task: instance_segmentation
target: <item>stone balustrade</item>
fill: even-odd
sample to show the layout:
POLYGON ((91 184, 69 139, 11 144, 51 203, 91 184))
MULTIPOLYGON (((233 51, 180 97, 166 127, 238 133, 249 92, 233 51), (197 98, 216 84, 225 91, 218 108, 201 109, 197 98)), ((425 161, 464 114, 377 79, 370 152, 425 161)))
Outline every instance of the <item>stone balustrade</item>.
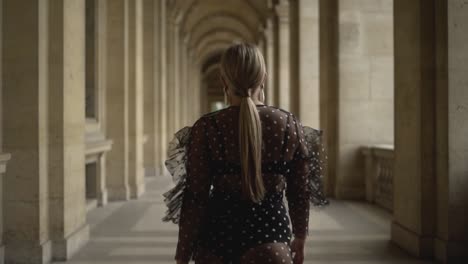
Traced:
POLYGON ((393 197, 394 153, 394 149, 393 145, 373 145, 375 146, 363 147, 361 151, 365 159, 365 168, 366 190, 366 200, 376 204, 390 211, 393 211, 393 197))

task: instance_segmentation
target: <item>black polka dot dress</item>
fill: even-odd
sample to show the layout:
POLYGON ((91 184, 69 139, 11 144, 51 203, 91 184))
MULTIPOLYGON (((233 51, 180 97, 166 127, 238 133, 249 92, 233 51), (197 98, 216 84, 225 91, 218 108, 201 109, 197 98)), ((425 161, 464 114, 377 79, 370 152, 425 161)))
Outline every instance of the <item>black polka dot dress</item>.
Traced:
MULTIPOLYGON (((240 154, 238 141, 239 107, 233 106, 204 116, 197 121, 190 131, 190 139, 188 143, 186 160, 179 161, 186 164, 186 175, 183 192, 172 190, 170 203, 177 204, 173 200, 181 199, 178 243, 175 258, 181 260, 201 259, 206 252, 218 259, 220 263, 241 263, 242 256, 251 249, 261 249, 263 245, 281 245, 272 253, 285 263, 290 258, 289 244, 293 236, 303 238, 307 235, 309 211, 311 197, 318 194, 312 194, 311 171, 317 169, 313 163, 313 156, 302 126, 294 116, 288 112, 274 107, 259 105, 257 109, 261 118, 263 138, 262 151, 262 173, 267 193, 261 203, 254 203, 243 198, 241 191, 240 154), (284 201, 284 194, 287 199, 287 207, 284 201)), ((173 209, 172 215, 179 211, 173 209)), ((211 262, 197 261, 202 264, 211 262)), ((179 215, 173 217, 179 220, 179 215)), ((267 257, 264 263, 268 263, 267 257)))

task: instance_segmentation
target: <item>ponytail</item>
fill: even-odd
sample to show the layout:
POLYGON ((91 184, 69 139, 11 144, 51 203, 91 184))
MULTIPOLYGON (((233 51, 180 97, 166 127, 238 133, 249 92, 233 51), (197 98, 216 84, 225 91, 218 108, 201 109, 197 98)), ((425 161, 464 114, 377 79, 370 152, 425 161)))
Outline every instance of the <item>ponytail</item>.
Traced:
POLYGON ((261 170, 262 135, 262 129, 259 115, 256 106, 250 97, 243 97, 240 104, 239 123, 239 138, 241 163, 242 191, 245 197, 257 203, 263 199, 265 191, 261 170))
POLYGON ((254 45, 246 44, 236 44, 227 49, 224 53, 221 59, 220 68, 221 74, 227 85, 233 93, 242 98, 240 105, 239 120, 239 133, 241 176, 241 189, 244 197, 256 203, 260 202, 265 196, 265 189, 261 171, 262 157, 261 158, 262 146, 262 130, 260 118, 256 106, 250 96, 253 89, 258 88, 263 83, 266 72, 265 62, 262 54, 254 45))

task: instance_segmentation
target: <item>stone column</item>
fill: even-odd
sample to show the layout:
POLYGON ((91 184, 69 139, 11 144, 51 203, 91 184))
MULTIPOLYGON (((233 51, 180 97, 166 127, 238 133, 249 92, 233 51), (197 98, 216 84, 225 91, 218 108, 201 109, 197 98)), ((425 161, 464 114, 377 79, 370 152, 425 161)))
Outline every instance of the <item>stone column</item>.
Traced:
MULTIPOLYGON (((180 121, 179 129, 187 125, 188 108, 189 108, 188 104, 190 104, 192 99, 188 96, 189 94, 189 88, 187 84, 187 63, 186 50, 187 36, 180 41, 179 48, 179 55, 180 53, 179 62, 179 75, 178 79, 180 80, 179 90, 180 88, 180 95, 179 104, 178 108, 180 109, 180 117, 181 123, 180 121)), ((182 37, 179 32, 179 38, 183 38, 182 37)))
POLYGON ((85 2, 81 0, 49 0, 49 54, 48 83, 49 89, 48 106, 49 118, 48 122, 49 136, 49 162, 49 210, 50 216, 49 220, 54 260, 67 260, 89 240, 89 228, 86 222, 86 205, 84 137, 85 129, 84 105, 85 99, 84 93, 85 73, 85 2))
POLYGON ((128 181, 129 162, 129 142, 128 113, 129 103, 128 86, 126 85, 125 70, 126 65, 125 54, 125 0, 107 0, 107 21, 106 36, 107 40, 106 69, 106 88, 107 92, 106 99, 106 127, 107 137, 113 140, 112 150, 108 152, 106 161, 107 165, 107 177, 109 200, 128 200, 130 196, 128 181))
MULTIPOLYGON (((11 157, 11 155, 6 153, 2 153, 3 143, 2 145, 3 135, 3 126, 2 121, 0 121, 0 259, 0 263, 4 263, 4 254, 3 231, 3 180, 4 174, 6 170, 7 163, 11 157)), ((3 82, 2 75, 3 69, 2 65, 3 61, 2 56, 3 30, 3 0, 0 0, 0 39, 2 39, 0 42, 0 104, 4 105, 3 104, 2 92, 3 88, 3 82)), ((0 119, 3 120, 2 107, 0 107, 0 119)))
POLYGON ((277 59, 278 51, 278 44, 277 42, 278 38, 277 25, 277 21, 276 14, 271 13, 266 23, 266 51, 265 58, 267 65, 267 78, 265 86, 265 91, 266 103, 270 105, 278 105, 278 97, 277 95, 278 91, 277 87, 278 85, 277 80, 279 79, 278 72, 278 57, 277 59))
POLYGON ((168 110, 167 100, 168 102, 167 93, 167 61, 166 53, 167 29, 166 6, 165 1, 159 1, 155 6, 155 26, 158 31, 155 35, 159 38, 155 41, 158 43, 157 56, 155 56, 155 62, 156 60, 155 68, 159 77, 157 81, 158 101, 158 107, 159 127, 158 131, 159 145, 159 150, 160 174, 165 176, 166 172, 164 162, 167 156, 166 152, 168 141, 168 110))
POLYGON ((173 114, 174 120, 174 124, 173 131, 171 131, 171 140, 174 133, 181 128, 181 119, 182 115, 181 106, 181 84, 182 86, 181 79, 181 75, 180 77, 181 72, 180 57, 181 57, 180 50, 180 43, 181 45, 180 36, 180 21, 175 21, 178 19, 174 19, 173 32, 172 36, 173 40, 172 42, 173 46, 172 50, 173 54, 173 66, 172 70, 173 86, 168 88, 173 89, 173 95, 171 103, 171 107, 173 114))
POLYGON ((319 41, 320 55, 319 59, 320 69, 320 90, 319 94, 320 98, 320 123, 321 127, 324 131, 324 141, 328 159, 324 177, 325 189, 327 195, 331 196, 335 195, 337 158, 338 146, 338 114, 338 58, 338 0, 320 0, 319 6, 320 20, 319 41))
POLYGON ((143 159, 143 91, 143 37, 143 0, 125 0, 125 80, 125 84, 129 93, 129 106, 128 110, 129 122, 129 180, 130 194, 131 198, 137 198, 141 196, 145 189, 143 159))
POLYGON ((298 68, 297 72, 298 86, 298 97, 295 101, 299 104, 298 114, 303 124, 317 128, 321 128, 320 119, 320 102, 319 69, 319 0, 298 0, 297 17, 298 15, 298 40, 297 45, 298 54, 297 58, 298 68))
POLYGON ((187 82, 189 89, 190 104, 189 105, 189 124, 191 125, 197 120, 200 115, 200 106, 201 108, 200 94, 198 81, 196 75, 195 61, 195 57, 192 49, 187 50, 188 66, 188 71, 187 82))
POLYGON ((395 62, 395 140, 394 203, 392 229, 391 233, 392 241, 404 249, 419 257, 431 257, 433 253, 433 237, 436 225, 435 220, 436 201, 435 188, 435 146, 434 139, 435 118, 434 114, 435 100, 435 59, 436 55, 434 26, 435 22, 435 11, 433 3, 429 4, 423 0, 412 1, 400 0, 394 0, 395 62))
POLYGON ((145 175, 152 176, 156 175, 158 146, 157 142, 158 132, 158 109, 157 111, 158 103, 157 88, 156 84, 155 57, 155 53, 157 46, 157 36, 155 36, 155 19, 154 15, 155 9, 154 5, 158 4, 151 0, 144 0, 143 5, 143 20, 144 18, 143 40, 144 80, 144 125, 143 123, 145 137, 144 152, 144 159, 145 175))
POLYGON ((8 164, 8 175, 4 182, 4 221, 5 263, 50 263, 52 252, 50 239, 48 175, 48 85, 48 18, 49 0, 33 0, 27 1, 3 0, 3 40, 2 65, 9 65, 3 69, 3 98, 7 98, 2 101, 3 113, 3 143, 4 151, 11 153, 14 158, 8 164))
POLYGON ((290 63, 291 61, 291 57, 290 12, 290 5, 289 1, 285 0, 281 0, 279 4, 276 7, 276 11, 278 18, 278 55, 279 61, 277 65, 278 69, 278 78, 279 76, 278 85, 278 106, 295 114, 298 112, 293 111, 291 103, 291 67, 290 63))
POLYGON ((445 263, 468 263, 468 228, 466 224, 466 213, 468 209, 468 198, 466 194, 468 169, 467 163, 468 151, 468 141, 466 137, 468 114, 468 93, 467 89, 468 79, 466 73, 468 62, 468 49, 466 45, 468 38, 468 6, 462 1, 443 1, 436 1, 436 24, 437 74, 436 109, 437 113, 436 130, 437 147, 436 158, 437 177, 436 181, 437 199, 435 250, 436 259, 445 263))
POLYGON ((175 82, 174 74, 175 76, 174 68, 175 70, 174 47, 174 24, 169 12, 166 17, 167 21, 167 26, 166 28, 167 32, 166 37, 165 60, 166 76, 167 80, 166 87, 166 108, 164 112, 167 118, 166 137, 166 145, 172 140, 174 133, 176 125, 176 116, 174 111, 175 97, 175 87, 174 80, 175 82))

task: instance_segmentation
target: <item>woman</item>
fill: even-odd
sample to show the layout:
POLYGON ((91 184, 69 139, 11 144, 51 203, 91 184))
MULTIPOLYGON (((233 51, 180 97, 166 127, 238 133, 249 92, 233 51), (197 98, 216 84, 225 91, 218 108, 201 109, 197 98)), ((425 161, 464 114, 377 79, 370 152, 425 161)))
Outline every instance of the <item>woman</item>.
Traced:
POLYGON ((230 107, 201 117, 189 131, 185 131, 184 135, 178 134, 178 142, 187 142, 187 151, 186 160, 178 158, 175 166, 185 165, 187 176, 181 180, 176 188, 166 195, 170 209, 166 220, 179 221, 177 204, 182 200, 180 212, 179 237, 176 254, 177 264, 186 264, 193 258, 196 263, 218 264, 227 263, 303 263, 305 242, 308 230, 309 202, 313 196, 318 199, 317 205, 327 203, 319 189, 312 195, 313 188, 311 182, 312 176, 317 176, 319 172, 317 155, 312 155, 302 124, 289 112, 264 104, 264 83, 266 75, 265 63, 262 55, 255 46, 247 44, 237 44, 226 50, 221 59, 221 77, 230 107), (289 215, 283 200, 284 190, 288 201, 289 215), (289 217, 291 220, 292 230, 290 230, 289 217))

